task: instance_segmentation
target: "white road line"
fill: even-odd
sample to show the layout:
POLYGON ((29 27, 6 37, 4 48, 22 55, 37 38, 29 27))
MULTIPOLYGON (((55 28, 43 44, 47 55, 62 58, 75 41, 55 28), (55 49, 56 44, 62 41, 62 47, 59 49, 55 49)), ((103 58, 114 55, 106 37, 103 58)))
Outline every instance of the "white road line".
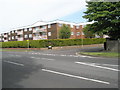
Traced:
POLYGON ((53 73, 66 76, 76 78, 86 80, 96 82, 106 84, 111 84, 108 82, 99 80, 87 78, 79 76, 68 74, 55 71, 44 69, 41 70, 44 71, 53 73))
POLYGON ((104 64, 96 63, 92 63, 90 64, 101 65, 110 66, 114 66, 118 67, 119 65, 108 64, 104 64))
POLYGON ((9 63, 16 65, 23 66, 25 65, 23 64, 22 64, 14 62, 8 61, 3 61, 9 63))
POLYGON ((52 61, 56 59, 43 58, 41 58, 31 57, 29 58, 40 59, 49 60, 52 61))
POLYGON ((55 59, 43 58, 40 59, 51 60, 51 61, 55 60, 55 59))
POLYGON ((76 62, 74 63, 85 65, 95 67, 105 69, 115 71, 120 71, 120 70, 115 69, 107 67, 100 66, 93 64, 81 62, 76 62))

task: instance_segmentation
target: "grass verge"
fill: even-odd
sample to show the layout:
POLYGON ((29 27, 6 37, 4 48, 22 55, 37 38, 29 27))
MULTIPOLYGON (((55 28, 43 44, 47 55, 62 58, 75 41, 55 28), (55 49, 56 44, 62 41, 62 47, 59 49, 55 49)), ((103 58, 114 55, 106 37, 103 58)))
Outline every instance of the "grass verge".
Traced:
POLYGON ((120 53, 114 52, 80 52, 79 54, 85 55, 96 56, 111 57, 120 57, 120 53))

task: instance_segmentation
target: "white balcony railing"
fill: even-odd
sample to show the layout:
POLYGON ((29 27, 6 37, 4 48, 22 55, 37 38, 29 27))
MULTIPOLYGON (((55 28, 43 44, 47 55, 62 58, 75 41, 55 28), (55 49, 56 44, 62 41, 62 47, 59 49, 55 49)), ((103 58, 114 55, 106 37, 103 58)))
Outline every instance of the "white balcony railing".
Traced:
POLYGON ((22 38, 18 38, 18 41, 23 41, 23 36, 22 38))
POLYGON ((4 37, 7 37, 9 35, 4 35, 4 37))
POLYGON ((8 42, 8 40, 4 40, 4 42, 8 42))
POLYGON ((47 30, 43 28, 39 29, 35 30, 37 29, 33 29, 33 33, 42 32, 46 32, 47 30))
POLYGON ((17 35, 23 34, 23 31, 19 31, 18 30, 17 35))

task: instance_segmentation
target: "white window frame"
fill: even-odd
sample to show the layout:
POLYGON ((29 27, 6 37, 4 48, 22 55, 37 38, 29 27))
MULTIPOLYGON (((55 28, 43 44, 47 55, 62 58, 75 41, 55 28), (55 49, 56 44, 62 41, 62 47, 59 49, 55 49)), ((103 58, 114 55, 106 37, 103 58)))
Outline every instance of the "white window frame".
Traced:
POLYGON ((33 37, 32 34, 29 34, 29 38, 32 38, 33 37))
POLYGON ((28 35, 26 34, 25 33, 24 38, 28 38, 28 35))
POLYGON ((40 27, 35 27, 36 32, 38 30, 40 30, 40 27))
POLYGON ((10 36, 8 39, 9 40, 11 40, 10 36))
POLYGON ((74 32, 71 32, 71 35, 74 35, 74 32))
POLYGON ((51 24, 50 25, 49 23, 48 28, 51 28, 51 24))
POLYGON ((83 28, 87 25, 82 25, 82 29, 83 28))
POLYGON ((17 37, 19 36, 15 36, 15 39, 19 38, 17 37))
POLYGON ((78 31, 76 35, 79 36, 80 35, 80 31, 79 33, 78 31))
POLYGON ((45 26, 41 27, 44 29, 47 29, 47 27, 45 26))
POLYGON ((14 38, 14 36, 12 36, 12 41, 14 38))
POLYGON ((14 33, 14 31, 11 32, 14 33))
POLYGON ((27 31, 27 28, 25 28, 24 31, 27 31))
POLYGON ((32 31, 32 28, 29 28, 29 31, 32 31))
POLYGON ((48 34, 45 32, 42 33, 43 37, 44 36, 48 34))
POLYGON ((15 33, 17 33, 17 30, 15 30, 15 33))
POLYGON ((51 32, 48 32, 48 36, 51 36, 51 32))
POLYGON ((74 25, 72 24, 69 25, 71 26, 69 27, 74 28, 74 25))
POLYGON ((61 27, 62 27, 63 24, 59 23, 58 26, 61 27))
POLYGON ((76 29, 79 29, 81 27, 78 25, 77 24, 76 29))

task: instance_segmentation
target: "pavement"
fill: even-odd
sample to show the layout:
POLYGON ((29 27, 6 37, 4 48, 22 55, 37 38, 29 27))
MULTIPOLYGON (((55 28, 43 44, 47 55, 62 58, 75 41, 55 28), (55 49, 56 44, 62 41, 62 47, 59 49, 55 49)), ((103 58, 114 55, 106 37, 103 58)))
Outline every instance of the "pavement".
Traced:
POLYGON ((23 52, 3 51, 2 54, 2 87, 5 88, 118 88, 118 71, 119 73, 118 64, 118 59, 116 58, 107 58, 95 57, 80 55, 76 55, 76 51, 77 52, 88 50, 91 50, 96 51, 103 50, 103 47, 98 46, 100 47, 95 47, 75 48, 63 49, 55 50, 57 49, 51 50, 35 50, 28 52, 23 52))

